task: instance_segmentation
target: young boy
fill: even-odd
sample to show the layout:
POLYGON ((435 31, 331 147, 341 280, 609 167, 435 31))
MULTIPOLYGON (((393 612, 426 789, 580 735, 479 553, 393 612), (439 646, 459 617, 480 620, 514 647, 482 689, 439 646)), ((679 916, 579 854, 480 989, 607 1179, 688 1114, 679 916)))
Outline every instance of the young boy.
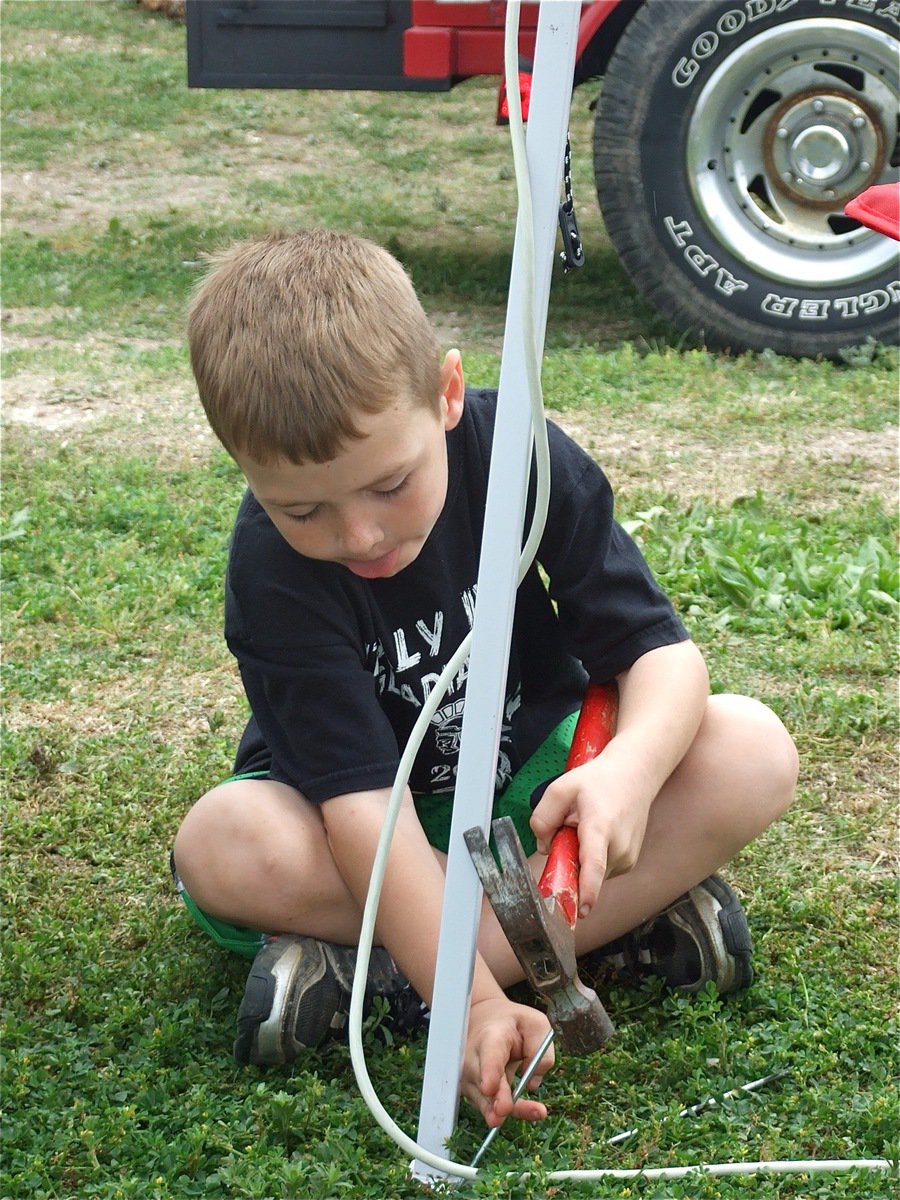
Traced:
MULTIPOLYGON (((347 1009, 362 907, 398 759, 426 696, 472 623, 496 395, 466 389, 459 351, 442 354, 404 270, 386 251, 361 238, 315 231, 268 237, 221 253, 195 295, 188 320, 192 365, 209 422, 249 483, 234 526, 226 584, 226 632, 252 711, 231 778, 198 800, 178 831, 172 859, 176 882, 192 914, 222 944, 256 955, 238 1016, 236 1059, 262 1065, 289 1062, 342 1026, 347 1009)), ((798 765, 792 741, 772 711, 742 696, 709 696, 704 662, 631 540, 614 521, 610 484, 591 458, 550 424, 552 483, 549 515, 537 557, 550 588, 533 565, 518 591, 494 809, 513 817, 537 875, 553 832, 565 822, 578 828, 581 862, 578 954, 598 951, 632 972, 652 972, 688 992, 713 979, 722 993, 747 985, 751 977, 749 933, 739 901, 714 871, 782 813, 792 798, 798 765), (561 775, 587 679, 618 681, 617 734, 596 760, 561 775), (551 779, 533 813, 531 793, 551 779)), ((389 857, 367 989, 386 998, 396 1029, 422 1021, 432 997, 448 830, 466 682, 463 668, 439 707, 413 769, 389 857)), ((535 1053, 549 1027, 544 1014, 505 996, 522 972, 488 905, 484 905, 460 1090, 493 1127, 509 1116, 541 1120, 547 1109, 530 1095, 512 1102, 509 1078, 535 1053)), ((552 1066, 550 1050, 531 1086, 552 1066)))

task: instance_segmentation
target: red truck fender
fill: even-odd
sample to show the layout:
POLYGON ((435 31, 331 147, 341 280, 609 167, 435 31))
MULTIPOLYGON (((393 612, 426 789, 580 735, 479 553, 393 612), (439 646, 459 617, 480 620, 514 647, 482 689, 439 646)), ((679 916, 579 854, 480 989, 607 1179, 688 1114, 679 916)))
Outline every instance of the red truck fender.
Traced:
MULTIPOLYGON (((462 78, 482 74, 503 74, 504 5, 490 2, 471 4, 437 3, 433 0, 413 0, 410 25, 403 34, 403 75, 413 79, 462 78)), ((579 30, 577 53, 579 59, 613 11, 628 0, 592 0, 584 5, 579 30)), ((527 58, 533 55, 538 13, 538 4, 523 4, 520 20, 519 50, 527 58)))

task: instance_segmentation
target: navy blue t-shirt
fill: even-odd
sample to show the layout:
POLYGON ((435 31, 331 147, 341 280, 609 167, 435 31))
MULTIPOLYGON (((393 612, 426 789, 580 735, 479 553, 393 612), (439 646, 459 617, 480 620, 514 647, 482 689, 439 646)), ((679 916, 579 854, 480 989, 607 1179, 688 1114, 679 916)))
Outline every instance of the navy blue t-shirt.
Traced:
MULTIPOLYGON (((392 786, 404 745, 435 682, 472 625, 497 392, 468 389, 461 422, 447 434, 450 485, 443 511, 417 559, 393 578, 364 580, 338 564, 307 559, 290 548, 249 491, 241 503, 232 538, 226 584, 226 640, 237 660, 253 716, 239 750, 236 771, 270 763, 272 777, 294 786, 315 803, 346 793, 392 786)), ((533 564, 518 590, 497 774, 498 792, 559 722, 579 707, 586 682, 611 680, 649 650, 686 639, 688 635, 634 543, 614 519, 611 487, 597 463, 553 423, 548 421, 551 467, 550 509, 537 557, 548 583, 533 564)), ((457 769, 467 670, 463 666, 433 717, 409 779, 414 795, 452 793, 457 769)))

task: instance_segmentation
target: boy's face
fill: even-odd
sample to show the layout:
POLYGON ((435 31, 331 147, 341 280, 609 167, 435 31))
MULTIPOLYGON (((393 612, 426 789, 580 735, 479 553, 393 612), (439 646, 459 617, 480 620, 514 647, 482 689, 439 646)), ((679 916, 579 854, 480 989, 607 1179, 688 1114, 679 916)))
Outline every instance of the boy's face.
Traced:
POLYGON ((444 361, 441 376, 442 393, 439 412, 401 400, 379 414, 363 414, 358 422, 365 435, 330 462, 298 465, 280 459, 266 466, 242 455, 235 455, 254 495, 287 542, 297 552, 309 558, 340 563, 359 577, 371 579, 394 576, 415 560, 442 511, 447 491, 447 457, 445 433, 457 424, 463 411, 464 384, 459 354, 451 350, 444 361))

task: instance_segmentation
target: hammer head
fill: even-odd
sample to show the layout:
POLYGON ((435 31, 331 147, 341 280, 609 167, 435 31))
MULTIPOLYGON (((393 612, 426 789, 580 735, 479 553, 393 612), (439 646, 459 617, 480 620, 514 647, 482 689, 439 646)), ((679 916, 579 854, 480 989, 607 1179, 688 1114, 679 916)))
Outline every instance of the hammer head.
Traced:
POLYGON ((578 979, 573 931, 555 901, 540 896, 513 823, 507 816, 493 822, 492 828, 500 865, 498 869, 481 828, 469 829, 464 835, 473 863, 500 924, 517 957, 530 984, 546 1001, 549 1019, 563 1053, 582 1055, 598 1050, 612 1035, 615 1030, 597 994, 578 979))

